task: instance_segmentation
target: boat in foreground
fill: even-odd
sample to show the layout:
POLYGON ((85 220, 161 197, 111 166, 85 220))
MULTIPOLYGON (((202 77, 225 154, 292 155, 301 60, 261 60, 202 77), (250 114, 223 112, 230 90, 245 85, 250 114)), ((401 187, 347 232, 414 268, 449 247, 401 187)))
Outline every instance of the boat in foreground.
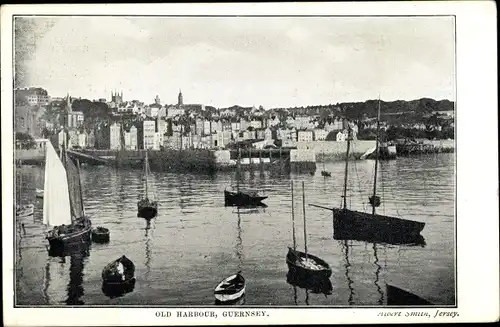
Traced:
POLYGON ((103 269, 102 274, 103 283, 102 288, 103 293, 110 298, 114 298, 122 296, 133 291, 136 283, 135 272, 135 266, 133 262, 124 255, 123 256, 111 262, 103 269))
POLYGON ((246 283, 244 278, 241 274, 241 270, 238 273, 230 276, 224 279, 215 287, 214 291, 214 295, 216 300, 216 304, 233 304, 240 303, 241 299, 244 298, 245 292, 246 283))
POLYGON ((102 272, 102 276, 103 282, 109 285, 123 285, 132 282, 132 280, 135 280, 135 266, 133 262, 124 255, 121 256, 121 257, 111 262, 105 266, 102 272))
POLYGON ((301 279, 314 278, 315 276, 319 277, 328 278, 332 275, 332 271, 328 263, 316 256, 300 251, 292 249, 290 246, 286 258, 286 262, 288 266, 290 272, 294 274, 297 278, 301 279))
POLYGON ((432 303, 414 294, 392 285, 388 284, 386 285, 387 299, 387 305, 406 305, 410 306, 419 305, 433 305, 432 303))
POLYGON ((79 171, 79 167, 74 164, 65 151, 65 141, 61 150, 61 158, 59 158, 51 143, 47 141, 46 150, 45 177, 43 211, 43 224, 54 227, 46 233, 46 237, 51 247, 63 248, 75 243, 91 242, 91 220, 85 215, 79 171))
POLYGON ((249 206, 255 206, 262 205, 263 200, 267 199, 267 196, 259 196, 256 191, 229 191, 225 190, 224 192, 225 206, 236 206, 240 207, 249 206))

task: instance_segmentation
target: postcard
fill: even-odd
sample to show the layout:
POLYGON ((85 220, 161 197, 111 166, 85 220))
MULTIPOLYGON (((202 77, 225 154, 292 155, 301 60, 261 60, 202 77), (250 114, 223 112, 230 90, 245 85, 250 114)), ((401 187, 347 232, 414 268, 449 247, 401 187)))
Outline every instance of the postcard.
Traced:
POLYGON ((2 5, 2 208, 4 324, 8 326, 180 325, 426 323, 499 321, 497 89, 495 3, 483 1, 444 2, 127 4, 71 5, 2 5))

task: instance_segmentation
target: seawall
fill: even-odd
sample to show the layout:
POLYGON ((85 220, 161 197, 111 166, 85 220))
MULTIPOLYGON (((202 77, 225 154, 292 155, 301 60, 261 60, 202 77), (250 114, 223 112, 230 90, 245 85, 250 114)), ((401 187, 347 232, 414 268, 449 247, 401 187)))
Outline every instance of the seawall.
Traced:
MULTIPOLYGON (((345 156, 347 149, 347 142, 343 141, 313 141, 309 142, 297 142, 297 150, 314 150, 316 154, 316 160, 317 162, 345 160, 345 156)), ((358 159, 368 150, 375 147, 375 141, 367 140, 356 140, 350 142, 350 159, 358 159)))
POLYGON ((14 152, 14 156, 16 161, 21 160, 22 163, 27 164, 36 164, 43 163, 45 160, 45 149, 41 148, 36 148, 38 149, 15 149, 14 152))

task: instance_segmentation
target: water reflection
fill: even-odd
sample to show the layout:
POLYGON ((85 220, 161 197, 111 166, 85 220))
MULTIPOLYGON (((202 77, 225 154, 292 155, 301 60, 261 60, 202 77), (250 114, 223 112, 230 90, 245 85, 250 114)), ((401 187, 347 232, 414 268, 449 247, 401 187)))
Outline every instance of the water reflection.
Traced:
POLYGON ((69 305, 83 305, 84 303, 80 298, 84 295, 83 280, 84 259, 90 255, 89 247, 85 246, 79 250, 71 253, 70 258, 70 280, 67 287, 67 298, 65 303, 69 305))
POLYGON ((379 275, 381 270, 381 266, 378 264, 379 258, 378 260, 377 248, 377 244, 373 242, 373 247, 374 257, 375 259, 374 264, 376 267, 375 275, 375 279, 374 283, 380 296, 380 297, 377 304, 382 305, 384 301, 384 294, 379 284, 379 275))
POLYGON ((362 242, 383 244, 396 245, 418 246, 425 247, 426 245, 425 238, 421 235, 410 235, 392 236, 388 236, 373 238, 367 238, 361 235, 357 235, 350 233, 349 235, 345 234, 340 231, 334 229, 334 239, 347 241, 349 240, 354 241, 358 241, 362 242))
POLYGON ((148 281, 151 273, 151 239, 152 241, 151 233, 152 235, 151 226, 151 219, 146 219, 145 238, 145 255, 146 259, 145 263, 146 269, 146 274, 148 281))
POLYGON ((242 270, 243 258, 242 259, 243 247, 242 240, 241 233, 242 235, 241 224, 241 219, 240 208, 237 208, 237 218, 238 216, 237 225, 237 236, 236 240, 235 253, 238 259, 238 270, 242 270))
POLYGON ((333 286, 329 278, 317 276, 314 278, 300 278, 300 275, 295 274, 293 270, 289 270, 287 274, 287 283, 295 287, 299 287, 308 291, 314 294, 318 294, 331 295, 333 290, 333 286))
POLYGON ((48 252, 48 256, 44 272, 43 289, 42 293, 47 304, 49 300, 48 290, 52 281, 52 277, 50 271, 50 258, 60 258, 61 272, 62 274, 64 271, 64 266, 67 262, 66 257, 70 257, 69 278, 69 282, 66 288, 66 294, 67 298, 64 302, 69 305, 82 305, 85 303, 80 299, 84 295, 83 280, 84 272, 83 274, 85 260, 90 256, 90 246, 85 243, 73 245, 62 249, 49 248, 48 252))
POLYGON ((349 245, 347 240, 345 240, 345 241, 341 243, 342 249, 343 254, 344 252, 344 256, 345 266, 344 264, 345 272, 345 276, 346 278, 349 291, 348 303, 349 305, 353 305, 354 303, 353 298, 354 294, 353 281, 350 275, 350 271, 351 265, 349 259, 349 245))

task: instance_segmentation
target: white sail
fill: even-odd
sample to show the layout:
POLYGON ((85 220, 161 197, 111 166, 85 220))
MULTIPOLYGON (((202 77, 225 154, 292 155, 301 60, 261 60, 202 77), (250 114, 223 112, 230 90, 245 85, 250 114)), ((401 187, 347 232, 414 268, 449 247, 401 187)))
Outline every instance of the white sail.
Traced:
POLYGON ((66 171, 61 161, 51 143, 47 141, 46 152, 45 171, 44 192, 43 215, 43 223, 50 226, 69 225, 71 224, 71 210, 68 187, 68 183, 66 171))

